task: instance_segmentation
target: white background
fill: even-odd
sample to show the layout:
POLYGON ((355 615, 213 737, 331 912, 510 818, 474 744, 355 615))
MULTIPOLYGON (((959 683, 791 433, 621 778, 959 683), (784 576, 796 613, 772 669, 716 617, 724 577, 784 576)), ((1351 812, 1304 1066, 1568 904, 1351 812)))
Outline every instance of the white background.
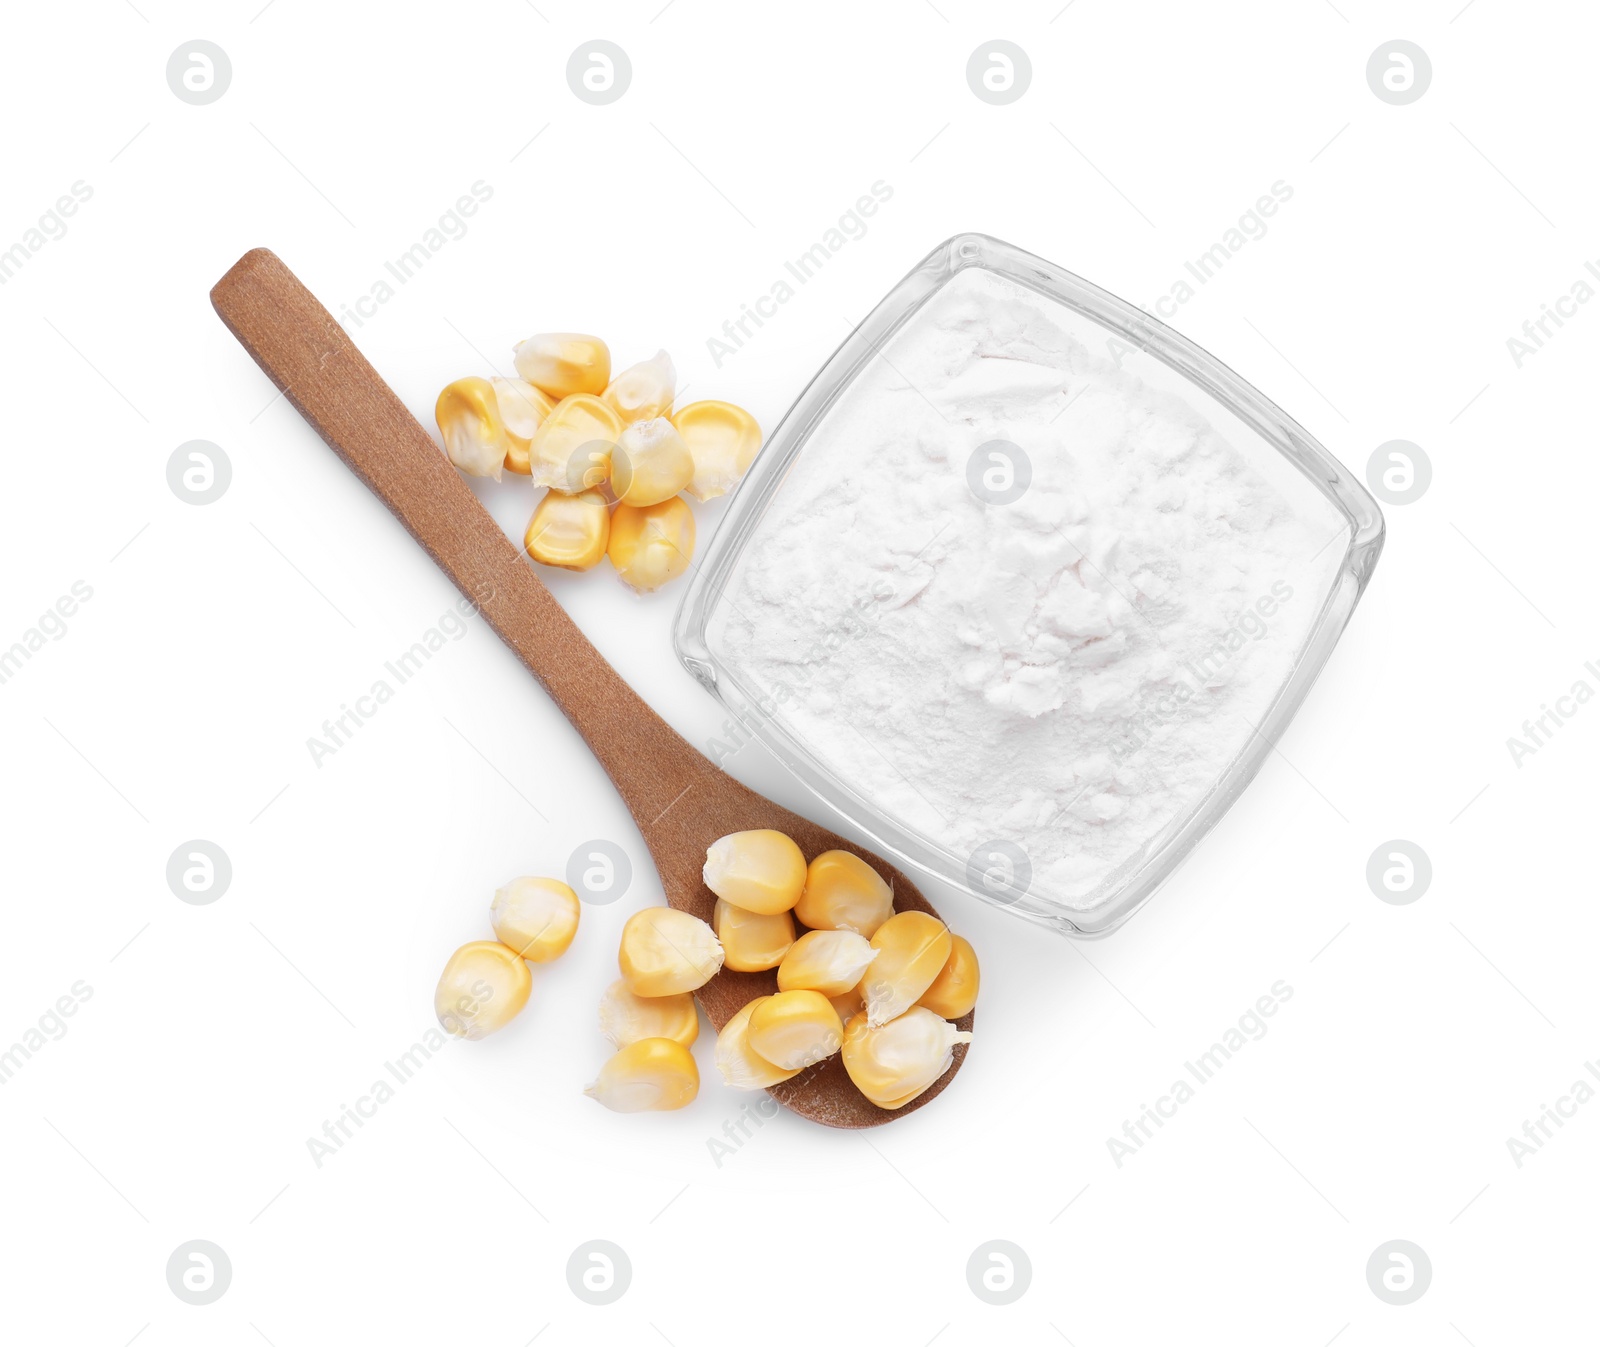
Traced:
MULTIPOLYGON (((81 179, 93 198, 0 289, 7 451, 0 646, 82 580, 94 595, 0 693, 5 834, 0 1047, 18 1040, 80 979, 93 995, 0 1089, 7 1337, 65 1343, 816 1341, 1327 1344, 1575 1341, 1590 1325, 1600 1101, 1585 1106, 1519 1169, 1505 1143, 1597 1059, 1591 704, 1518 768, 1505 742, 1600 657, 1592 607, 1596 304, 1517 369, 1505 342, 1600 257, 1593 161, 1595 14, 1580 4, 1264 0, 1237 4, 722 3, 355 5, 102 0, 11 9, 0 64, 6 159, 0 249, 81 179), (1076 946, 930 884, 927 891, 982 956, 986 986, 968 1066, 936 1105, 863 1136, 776 1118, 718 1166, 706 1145, 741 1108, 700 1043, 702 1094, 678 1115, 611 1116, 580 1094, 608 1052, 593 1019, 627 913, 661 898, 639 838, 595 762, 517 663, 477 621, 319 770, 305 742, 454 602, 448 582, 273 390, 209 310, 207 289, 247 247, 271 245, 334 310, 358 297, 478 179, 493 198, 354 338, 425 424, 437 390, 538 329, 596 330, 624 364, 668 347, 691 396, 738 400, 769 430, 840 338, 933 244, 983 229, 1148 305, 1279 179, 1294 197, 1173 322, 1288 409, 1359 475, 1383 440, 1422 444, 1435 476, 1420 502, 1388 509, 1389 540, 1372 586, 1307 706, 1245 797, 1156 900, 1108 942, 1076 946), (623 902, 585 910, 578 939, 512 1027, 484 1045, 451 1045, 319 1169, 305 1144, 423 1032, 448 951, 485 935, 491 891, 515 873, 553 873, 589 838, 617 839, 639 870, 623 902), (1120 1169, 1106 1144, 1278 979, 1294 994, 1249 1046, 1120 1169), (881 178, 893 198, 743 349, 716 368, 705 344, 881 178), (180 904, 165 883, 167 857, 188 838, 212 839, 232 858, 232 887, 212 906, 180 904), (629 52, 633 85, 610 107, 580 103, 563 76, 570 52, 598 36, 629 52), (1031 54, 1033 85, 1009 107, 982 103, 965 84, 968 54, 999 36, 1031 54), (1368 856, 1393 837, 1427 850, 1433 886, 1411 906, 1380 904, 1364 879, 1368 856), (1420 43, 1434 64, 1426 96, 1396 108, 1368 90, 1367 57, 1394 37, 1420 43), (191 1238, 219 1243, 234 1267, 226 1295, 194 1308, 167 1289, 166 1258, 191 1238), (227 50, 233 83, 217 103, 188 106, 165 83, 168 54, 195 37, 227 50), (626 1249, 633 1283, 615 1305, 591 1307, 567 1288, 567 1256, 590 1238, 626 1249), (175 446, 202 437, 226 449, 234 480, 214 505, 184 504, 164 476, 175 446), (1395 1308, 1368 1289, 1367 1257, 1392 1238, 1420 1244, 1434 1269, 1421 1300, 1395 1308), (991 1238, 1026 1250, 1033 1283, 1005 1308, 971 1293, 966 1260, 991 1238)), ((547 578, 598 648, 691 741, 704 746, 723 718, 670 652, 676 591, 638 600, 605 571, 547 578)), ((729 769, 794 808, 820 809, 755 745, 729 769)), ((481 494, 519 536, 535 493, 515 480, 481 494)))

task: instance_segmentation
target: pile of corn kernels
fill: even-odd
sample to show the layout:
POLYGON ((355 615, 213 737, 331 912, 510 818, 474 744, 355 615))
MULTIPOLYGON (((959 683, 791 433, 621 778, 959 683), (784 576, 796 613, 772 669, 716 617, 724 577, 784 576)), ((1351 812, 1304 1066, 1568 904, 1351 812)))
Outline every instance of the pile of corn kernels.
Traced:
POLYGON ((447 455, 464 474, 500 480, 503 470, 531 477, 535 485, 548 488, 528 523, 523 544, 535 562, 585 572, 608 556, 621 579, 641 593, 655 590, 687 570, 695 549, 695 519, 680 491, 703 502, 726 494, 737 485, 761 445, 761 429, 747 411, 726 401, 704 400, 673 410, 676 374, 666 351, 612 376, 610 350, 600 338, 571 332, 534 335, 513 349, 519 379, 466 377, 450 383, 437 398, 435 414, 447 455))
POLYGON ((616 1112, 679 1109, 696 1097, 700 1077, 689 1049, 698 1033, 692 995, 724 966, 736 971, 777 970, 778 993, 752 1000, 729 1020, 718 1036, 715 1060, 727 1084, 740 1089, 761 1089, 783 1082, 841 1051, 848 1076, 867 1099, 886 1111, 901 1108, 926 1091, 951 1067, 953 1046, 971 1039, 951 1023, 973 1010, 980 974, 972 946, 929 913, 894 910, 891 889, 865 861, 844 850, 825 851, 807 863, 795 841, 774 830, 728 834, 709 847, 702 877, 717 899, 712 925, 668 906, 642 909, 624 927, 618 959, 622 977, 608 989, 601 1003, 601 1028, 618 1050, 586 1093, 616 1112))

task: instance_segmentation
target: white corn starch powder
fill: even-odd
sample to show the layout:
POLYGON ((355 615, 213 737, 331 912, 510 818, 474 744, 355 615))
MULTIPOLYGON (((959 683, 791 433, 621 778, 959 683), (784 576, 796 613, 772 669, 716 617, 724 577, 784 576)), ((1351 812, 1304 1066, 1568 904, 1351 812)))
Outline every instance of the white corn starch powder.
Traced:
POLYGON ((1244 750, 1304 646, 1342 557, 1342 520, 1309 482, 1290 500, 1177 395, 1153 389, 1074 336, 1083 323, 1061 305, 985 270, 967 269, 951 280, 891 339, 841 397, 792 466, 732 583, 711 639, 762 690, 780 694, 778 715, 826 764, 878 806, 960 856, 998 838, 1022 847, 1033 869, 1032 892, 1090 909, 1186 816, 1244 750), (1027 461, 1013 460, 995 440, 1019 447, 1027 461))

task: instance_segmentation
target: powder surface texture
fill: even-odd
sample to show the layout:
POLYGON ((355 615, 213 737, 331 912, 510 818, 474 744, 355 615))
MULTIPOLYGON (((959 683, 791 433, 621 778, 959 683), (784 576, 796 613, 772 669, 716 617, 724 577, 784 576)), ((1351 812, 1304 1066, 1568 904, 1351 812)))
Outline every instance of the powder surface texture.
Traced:
POLYGON ((1021 848, 1032 871, 1031 891, 1078 910, 1104 902, 1160 841, 1187 818, 1246 747, 1297 658, 1330 590, 1343 550, 1341 518, 1309 482, 1272 482, 1256 468, 1271 446, 1228 444, 1183 396, 1151 387, 1119 366, 1069 309, 993 273, 973 267, 948 281, 857 376, 800 452, 741 561, 709 633, 717 653, 774 702, 789 730, 873 804, 961 859, 1000 840, 1021 848), (973 453, 996 439, 1021 448, 1028 485, 1006 504, 1022 474, 1012 457, 973 453))

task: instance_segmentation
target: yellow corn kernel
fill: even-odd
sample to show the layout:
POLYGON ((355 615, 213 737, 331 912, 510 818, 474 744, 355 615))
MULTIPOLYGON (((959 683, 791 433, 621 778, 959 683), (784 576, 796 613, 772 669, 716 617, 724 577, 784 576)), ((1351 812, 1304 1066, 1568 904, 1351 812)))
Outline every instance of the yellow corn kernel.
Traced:
POLYGON ((671 419, 687 446, 694 462, 694 475, 686 490, 698 500, 705 501, 724 495, 738 484, 761 446, 761 431, 754 418, 741 407, 713 399, 688 404, 674 413, 671 419))
POLYGON ((669 582, 687 569, 694 552, 696 531, 693 514, 681 498, 675 497, 655 505, 640 507, 619 505, 612 514, 608 555, 620 578, 638 592, 650 592, 669 582))
POLYGON ((531 973, 523 959, 512 949, 496 941, 470 942, 455 951, 447 962, 436 989, 435 1012, 442 1027, 453 1036, 476 1041, 484 1038, 508 1024, 527 1003, 532 984, 531 973))
POLYGON ((674 496, 688 484, 693 474, 694 464, 679 434, 665 417, 635 422, 624 427, 612 452, 610 463, 610 478, 613 496, 622 504, 639 507, 657 504, 674 496))
POLYGON ((553 408, 553 403, 540 391, 523 380, 497 377, 490 381, 495 391, 497 408, 506 431, 510 447, 505 462, 505 470, 525 476, 530 472, 530 440, 553 408))
POLYGON ((965 938, 953 935, 951 952, 943 969, 917 1003, 948 1020, 959 1019, 973 1009, 979 992, 980 972, 974 949, 965 938))
POLYGON ((870 942, 878 957, 860 983, 870 1024, 874 1029, 900 1016, 918 1001, 938 977, 951 956, 952 936, 942 921, 923 911, 898 912, 879 927, 870 942))
POLYGON ((665 996, 694 991, 710 980, 723 965, 723 950, 712 928, 701 919, 669 907, 648 907, 633 914, 624 925, 619 952, 619 968, 631 991, 641 997, 665 996))
POLYGON ((856 1015, 845 1028, 842 1054, 845 1068, 854 1084, 870 1102, 888 1110, 905 1106, 932 1085, 951 1067, 953 1045, 972 1041, 972 1034, 960 1031, 932 1011, 922 1007, 914 1007, 901 1016, 879 1027, 870 1026, 866 1013, 856 1015))
POLYGON ((626 423, 670 415, 677 375, 672 361, 666 350, 659 350, 652 359, 634 365, 611 380, 601 397, 626 423))
POLYGON ((783 991, 762 1000, 752 1012, 747 1035, 750 1048, 764 1059, 783 1069, 797 1071, 823 1060, 839 1050, 844 1028, 828 999, 817 992, 806 990, 783 991))
POLYGON ((699 1075, 694 1058, 686 1046, 670 1038, 654 1037, 639 1040, 620 1049, 602 1068, 596 1081, 583 1092, 612 1111, 625 1113, 676 1110, 692 1102, 698 1093, 699 1075))
POLYGON ((880 926, 893 915, 893 897, 889 885, 860 857, 842 849, 820 853, 807 867, 805 886, 796 908, 796 916, 804 925, 813 929, 854 931, 870 940, 880 926))
POLYGON ((793 840, 776 830, 760 829, 732 833, 719 838, 708 848, 702 873, 705 884, 719 897, 750 912, 769 914, 788 911, 795 908, 805 881, 806 869, 803 854, 793 840))
POLYGON ((538 428, 529 444, 530 474, 535 484, 573 494, 603 485, 609 478, 611 453, 623 426, 613 411, 596 397, 577 393, 558 402, 538 428))
POLYGON ((830 1002, 843 1024, 848 1025, 851 1019, 864 1009, 864 1001, 858 985, 843 994, 829 997, 830 1002))
POLYGON ((790 913, 757 914, 718 899, 714 911, 714 928, 725 953, 725 966, 735 971, 748 972, 761 971, 778 966, 795 941, 795 929, 790 913))
POLYGON ((563 882, 551 878, 523 877, 513 880, 496 892, 491 908, 491 921, 497 940, 519 954, 521 958, 536 963, 549 962, 564 953, 573 941, 579 922, 579 901, 574 891, 563 882))
POLYGON ((518 375, 555 399, 563 399, 574 394, 602 394, 610 380, 611 357, 606 343, 597 337, 575 333, 537 334, 514 347, 514 361, 518 375))
POLYGON ((470 377, 454 381, 443 389, 436 400, 435 416, 448 457, 459 470, 470 475, 500 479, 501 471, 511 447, 498 407, 494 389, 488 380, 470 377))
POLYGON ((588 490, 572 496, 552 489, 542 499, 531 516, 525 535, 525 548, 531 558, 543 564, 579 571, 589 570, 605 555, 610 533, 610 514, 604 497, 598 490, 588 490))
POLYGON ((853 932, 812 930, 801 936, 789 950, 778 967, 777 982, 781 991, 800 989, 816 991, 829 998, 841 996, 857 987, 878 953, 865 938, 853 932))
POLYGON ((730 1018, 718 1035, 715 1052, 716 1063, 726 1083, 733 1088, 749 1090, 762 1089, 789 1079, 798 1073, 798 1069, 779 1068, 756 1053, 749 1043, 749 1023, 754 1011, 772 997, 761 997, 751 1001, 730 1018))
POLYGON ((610 985, 602 996, 599 1007, 599 1020, 601 1031, 617 1049, 647 1038, 668 1038, 689 1048, 697 1040, 699 1025, 693 996, 688 993, 657 997, 638 997, 629 989, 626 980, 619 978, 610 985))

